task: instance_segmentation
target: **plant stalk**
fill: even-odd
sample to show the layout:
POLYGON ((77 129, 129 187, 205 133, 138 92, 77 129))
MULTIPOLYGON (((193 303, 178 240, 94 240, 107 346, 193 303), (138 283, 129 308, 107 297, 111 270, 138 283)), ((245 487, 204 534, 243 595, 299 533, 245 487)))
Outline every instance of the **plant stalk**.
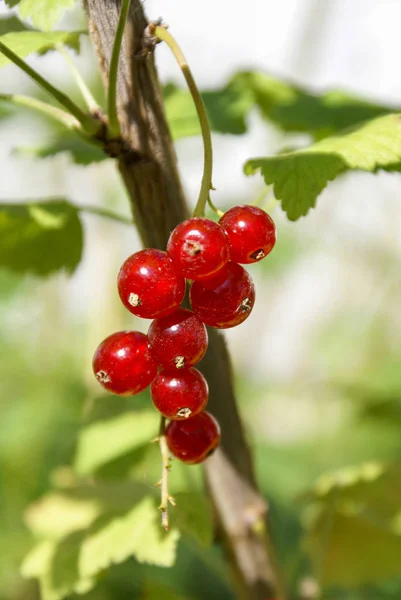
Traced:
POLYGON ((81 74, 75 65, 68 51, 64 45, 60 44, 58 47, 59 52, 63 55, 72 75, 74 78, 89 111, 93 114, 101 109, 86 83, 81 74))
POLYGON ((93 135, 99 131, 100 125, 98 121, 91 116, 82 111, 79 106, 74 103, 68 96, 56 88, 2 42, 0 40, 0 52, 24 72, 57 101, 72 115, 77 119, 86 133, 93 135))
POLYGON ((121 134, 120 125, 118 117, 117 104, 117 85, 119 61, 123 37, 131 0, 122 0, 121 9, 117 27, 115 34, 109 69, 108 92, 108 107, 109 133, 111 138, 118 138, 121 134))
POLYGON ((70 129, 80 129, 80 123, 74 116, 60 109, 42 101, 24 95, 6 94, 0 94, 0 101, 4 101, 14 105, 22 106, 31 109, 57 121, 70 129))
POLYGON ((204 148, 204 163, 202 180, 198 200, 192 216, 204 217, 206 208, 211 188, 213 190, 212 180, 213 156, 210 125, 208 119, 204 103, 191 71, 184 55, 180 47, 176 41, 164 26, 155 26, 149 30, 157 38, 165 42, 173 53, 182 71, 193 99, 197 113, 201 129, 204 148))
POLYGON ((168 509, 169 501, 168 480, 168 476, 170 469, 170 458, 166 440, 165 431, 166 419, 162 416, 160 420, 159 443, 162 460, 162 476, 160 484, 161 492, 161 503, 159 507, 161 514, 161 519, 162 525, 167 532, 169 529, 169 520, 168 509))

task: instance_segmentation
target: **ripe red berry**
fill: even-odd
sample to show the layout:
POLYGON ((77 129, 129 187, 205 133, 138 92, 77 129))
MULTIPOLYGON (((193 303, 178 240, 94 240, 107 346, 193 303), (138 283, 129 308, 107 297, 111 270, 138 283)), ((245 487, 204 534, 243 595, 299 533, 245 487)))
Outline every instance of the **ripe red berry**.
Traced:
POLYGON ((213 278, 203 282, 195 281, 192 285, 190 291, 190 301, 195 314, 207 325, 217 328, 230 328, 240 324, 250 315, 255 301, 255 288, 251 277, 243 267, 233 262, 229 262, 223 270, 213 278))
POLYGON ((166 252, 154 249, 146 249, 132 255, 123 263, 118 276, 118 292, 123 303, 130 312, 142 318, 155 318, 164 316, 174 311, 181 303, 185 294, 185 280, 177 271, 172 260, 168 257, 166 252))
POLYGON ((177 267, 186 278, 194 280, 204 279, 210 277, 222 268, 229 261, 229 250, 228 239, 224 231, 217 223, 206 218, 199 218, 195 217, 182 222, 173 231, 170 236, 167 246, 167 252, 177 267))
POLYGON ((184 421, 171 421, 166 429, 166 438, 167 444, 172 455, 182 461, 189 464, 195 464, 203 462, 216 448, 219 444, 221 436, 220 432, 220 428, 215 418, 207 412, 203 411, 197 415, 184 421))
POLYGON ((274 223, 270 216, 266 212, 259 208, 247 205, 231 207, 221 218, 219 222, 229 238, 230 252, 230 256, 232 261, 244 264, 252 263, 259 261, 269 254, 275 245, 276 239, 276 231, 274 223))
POLYGON ((157 374, 157 364, 150 351, 147 336, 142 333, 133 331, 121 331, 113 334, 106 338, 96 349, 93 359, 93 371, 97 379, 102 386, 113 393, 121 395, 131 395, 136 394, 143 390, 150 384, 157 374))
POLYGON ((170 371, 164 370, 158 373, 151 386, 151 396, 155 407, 161 414, 169 419, 178 420, 184 420, 190 417, 192 418, 203 410, 207 404, 208 396, 208 386, 205 378, 197 369, 192 368, 179 371, 170 371))
POLYGON ((158 363, 165 369, 179 369, 192 366, 200 361, 203 357, 206 351, 208 344, 208 338, 205 326, 193 312, 187 309, 178 309, 172 314, 162 318, 154 320, 151 324, 148 331, 148 336, 151 350, 158 363))

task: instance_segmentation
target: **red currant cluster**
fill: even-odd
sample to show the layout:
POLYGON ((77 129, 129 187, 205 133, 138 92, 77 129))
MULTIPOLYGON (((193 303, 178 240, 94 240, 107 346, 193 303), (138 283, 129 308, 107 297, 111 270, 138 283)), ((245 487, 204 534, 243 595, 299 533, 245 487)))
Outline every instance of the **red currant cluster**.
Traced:
POLYGON ((220 431, 218 423, 205 409, 208 399, 208 385, 203 375, 194 367, 204 356, 209 342, 205 324, 220 329, 230 328, 240 324, 249 316, 255 301, 255 289, 251 277, 241 265, 259 261, 269 254, 275 244, 276 236, 274 223, 267 213, 258 208, 250 206, 236 206, 227 211, 217 223, 206 218, 191 218, 178 225, 169 238, 166 252, 154 249, 142 250, 129 257, 122 266, 118 276, 118 292, 123 303, 130 312, 139 317, 153 319, 147 334, 127 331, 115 333, 104 340, 96 350, 93 361, 93 367, 96 378, 107 390, 120 395, 135 395, 151 384, 151 398, 157 410, 171 421, 166 429, 166 439, 171 454, 184 462, 193 464, 201 462, 219 445, 220 431), (186 287, 186 279, 192 281, 189 295, 192 311, 179 307, 184 298, 186 287))

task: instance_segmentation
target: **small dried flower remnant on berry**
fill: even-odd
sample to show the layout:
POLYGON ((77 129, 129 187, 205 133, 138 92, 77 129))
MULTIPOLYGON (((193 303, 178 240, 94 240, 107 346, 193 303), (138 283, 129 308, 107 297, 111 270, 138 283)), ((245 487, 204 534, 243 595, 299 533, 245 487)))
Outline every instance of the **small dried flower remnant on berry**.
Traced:
POLYGON ((210 413, 204 411, 195 416, 182 421, 171 421, 166 430, 166 439, 168 447, 172 455, 182 461, 188 464, 197 464, 203 462, 206 458, 212 454, 219 444, 221 436, 220 428, 216 420, 210 413))
POLYGON ((208 386, 205 378, 198 370, 194 368, 171 371, 164 370, 158 373, 151 386, 151 396, 155 407, 162 415, 170 419, 177 420, 184 420, 190 417, 192 418, 203 410, 207 404, 208 396, 208 386))
POLYGON ((276 240, 276 231, 274 223, 270 216, 264 211, 257 207, 246 205, 232 207, 220 218, 219 223, 228 236, 230 248, 230 256, 232 261, 243 264, 247 264, 260 261, 268 255, 274 247, 276 240))
POLYGON ((167 252, 186 279, 197 280, 208 278, 220 270, 229 261, 229 252, 228 239, 221 226, 208 218, 194 217, 179 224, 172 233, 168 241, 167 252))
POLYGON ((118 277, 118 292, 123 303, 130 312, 142 318, 156 318, 164 316, 174 311, 181 303, 185 294, 185 280, 176 269, 172 261, 165 252, 154 249, 146 249, 138 252, 130 256, 121 267, 118 277))
POLYGON ((251 277, 243 267, 236 263, 230 261, 217 276, 204 282, 196 281, 192 284, 190 292, 190 300, 192 308, 201 321, 212 327, 224 329, 237 326, 247 319, 253 308, 255 300, 255 288, 251 277))
POLYGON ((205 326, 195 314, 191 310, 185 309, 178 309, 173 313, 163 318, 154 320, 151 324, 148 331, 148 336, 151 350, 158 363, 165 369, 169 369, 173 370, 187 368, 192 366, 199 362, 203 357, 207 349, 208 343, 208 336, 205 326))
POLYGON ((157 374, 157 364, 150 351, 147 336, 139 332, 131 331, 121 331, 113 334, 106 338, 96 349, 93 360, 93 371, 100 384, 110 392, 120 395, 134 395, 148 387, 157 374))

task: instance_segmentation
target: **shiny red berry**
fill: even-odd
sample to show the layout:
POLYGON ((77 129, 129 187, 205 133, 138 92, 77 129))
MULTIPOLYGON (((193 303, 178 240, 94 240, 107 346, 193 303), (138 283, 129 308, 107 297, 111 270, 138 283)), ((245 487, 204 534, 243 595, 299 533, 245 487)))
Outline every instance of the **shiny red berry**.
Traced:
POLYGON ((276 239, 276 231, 274 222, 266 212, 257 207, 246 205, 241 205, 229 209, 221 218, 219 222, 229 238, 230 252, 230 256, 231 260, 238 263, 246 264, 259 261, 269 254, 275 245, 276 239))
POLYGON ((192 366, 199 362, 203 357, 206 351, 208 344, 208 337, 206 329, 204 325, 200 320, 191 310, 185 309, 178 309, 173 313, 163 318, 154 320, 151 324, 148 331, 148 336, 151 350, 158 363, 165 369, 181 369, 192 366))
POLYGON ((207 412, 203 411, 197 415, 184 421, 171 421, 166 430, 166 438, 167 444, 172 455, 182 461, 189 464, 195 464, 203 462, 218 446, 221 439, 220 428, 215 418, 207 412))
POLYGON ((155 407, 161 414, 169 419, 178 420, 184 420, 190 417, 192 418, 203 410, 207 404, 208 396, 208 386, 205 378, 196 368, 180 370, 170 371, 164 370, 158 373, 151 386, 151 396, 155 407))
POLYGON ((243 322, 251 313, 255 300, 255 287, 251 277, 243 267, 233 262, 229 262, 223 270, 213 278, 204 282, 194 281, 190 290, 190 300, 192 308, 201 321, 212 327, 224 329, 233 327, 243 322))
POLYGON ((174 311, 181 303, 185 294, 185 280, 178 272, 166 252, 154 249, 146 249, 132 255, 123 263, 118 276, 118 292, 123 303, 130 312, 142 318, 155 318, 164 316, 174 311))
POLYGON ((217 223, 206 218, 199 218, 195 217, 182 222, 173 231, 170 236, 167 246, 167 250, 168 254, 182 274, 188 279, 196 280, 208 278, 221 269, 229 261, 229 250, 228 239, 224 231, 217 223))
POLYGON ((150 351, 147 336, 142 333, 133 331, 121 331, 113 334, 106 338, 96 349, 93 359, 93 371, 97 379, 102 386, 115 394, 122 395, 131 395, 136 394, 143 390, 150 384, 157 374, 157 364, 150 351))

